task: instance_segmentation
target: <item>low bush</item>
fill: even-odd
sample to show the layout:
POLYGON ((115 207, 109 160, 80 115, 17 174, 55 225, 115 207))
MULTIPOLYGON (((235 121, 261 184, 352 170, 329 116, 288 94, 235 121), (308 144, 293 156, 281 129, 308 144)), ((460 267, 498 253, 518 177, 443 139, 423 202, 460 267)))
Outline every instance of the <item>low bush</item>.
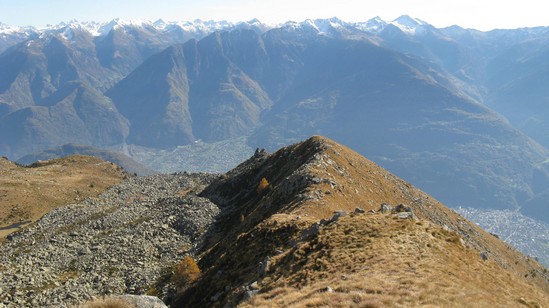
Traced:
POLYGON ((173 280, 175 284, 179 287, 187 287, 195 281, 201 276, 201 272, 199 267, 193 258, 189 256, 185 256, 181 262, 176 266, 174 273, 173 280))
POLYGON ((258 194, 262 193, 265 189, 269 187, 269 183, 265 177, 263 177, 260 182, 257 188, 257 192, 258 194))

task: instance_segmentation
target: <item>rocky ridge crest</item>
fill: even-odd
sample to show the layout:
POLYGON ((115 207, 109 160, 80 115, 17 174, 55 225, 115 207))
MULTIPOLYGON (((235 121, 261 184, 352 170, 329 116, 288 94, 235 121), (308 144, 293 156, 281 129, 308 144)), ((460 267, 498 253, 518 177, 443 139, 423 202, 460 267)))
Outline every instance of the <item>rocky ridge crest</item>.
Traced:
POLYGON ((221 212, 198 254, 204 276, 175 301, 175 306, 274 305, 333 305, 337 302, 352 305, 373 303, 380 306, 442 304, 465 304, 473 297, 481 303, 500 303, 506 305, 520 301, 531 303, 549 303, 549 276, 546 269, 440 203, 433 198, 351 150, 324 137, 314 136, 308 140, 283 148, 271 155, 259 150, 254 156, 211 184, 200 194, 220 205, 221 212), (264 177, 270 185, 260 192, 257 188, 264 177), (408 284, 424 286, 411 292, 408 284), (435 281, 453 281, 441 286, 435 281), (403 284, 404 277, 410 280, 403 284))

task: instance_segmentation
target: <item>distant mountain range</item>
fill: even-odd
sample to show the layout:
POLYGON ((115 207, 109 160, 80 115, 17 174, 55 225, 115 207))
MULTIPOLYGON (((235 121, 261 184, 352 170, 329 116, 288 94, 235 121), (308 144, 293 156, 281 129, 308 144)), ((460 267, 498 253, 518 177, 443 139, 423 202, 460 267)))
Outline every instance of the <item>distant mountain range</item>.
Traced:
POLYGON ((549 28, 530 28, 484 32, 455 26, 441 29, 406 15, 389 22, 376 18, 362 23, 349 23, 336 18, 290 22, 273 27, 255 20, 239 23, 194 21, 189 23, 151 22, 67 23, 42 29, 0 26, 0 147, 0 154, 14 159, 68 143, 76 143, 102 147, 133 145, 164 149, 193 143, 198 140, 212 142, 247 136, 249 146, 272 149, 303 139, 313 134, 322 134, 348 145, 451 206, 512 209, 549 221, 547 196, 549 192, 549 90, 544 81, 549 74, 549 28))

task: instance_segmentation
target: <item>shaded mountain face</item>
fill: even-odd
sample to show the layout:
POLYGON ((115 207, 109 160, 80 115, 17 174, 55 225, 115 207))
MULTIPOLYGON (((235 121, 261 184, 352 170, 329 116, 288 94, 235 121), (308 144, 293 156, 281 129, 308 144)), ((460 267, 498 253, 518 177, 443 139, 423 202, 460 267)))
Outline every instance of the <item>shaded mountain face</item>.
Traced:
POLYGON ((17 45, 0 56, 0 66, 3 72, 0 84, 0 136, 0 147, 2 152, 12 157, 17 157, 69 142, 80 142, 100 146, 112 145, 124 142, 128 129, 128 122, 118 112, 110 100, 102 94, 101 89, 113 83, 114 72, 102 66, 95 57, 93 39, 90 33, 76 29, 70 29, 71 41, 60 34, 52 34, 17 45))
POLYGON ((107 146, 124 142, 128 132, 128 121, 118 113, 110 100, 94 89, 79 83, 70 83, 65 85, 58 91, 48 97, 47 104, 24 107, 5 115, 0 123, 0 148, 2 152, 15 156, 19 156, 28 153, 38 152, 67 142, 79 142, 99 146, 107 146))
POLYGON ((119 26, 114 20, 110 30, 105 36, 99 36, 94 39, 96 53, 101 65, 120 73, 120 77, 124 77, 132 71, 146 59, 150 56, 159 52, 170 45, 180 42, 185 42, 181 38, 168 32, 162 32, 151 25, 145 25, 138 27, 133 27, 130 25, 119 26))
POLYGON ((185 144, 193 141, 191 125, 192 121, 188 108, 188 84, 182 57, 181 48, 172 47, 167 50, 151 58, 113 88, 106 93, 115 101, 118 109, 133 125, 128 139, 129 143, 151 146, 167 146, 179 144, 185 144))
POLYGON ((456 26, 442 29, 437 29, 429 25, 413 25, 414 34, 406 33, 402 28, 389 24, 376 31, 385 45, 397 51, 415 55, 437 64, 460 80, 462 90, 484 102, 491 108, 505 116, 513 125, 544 146, 548 147, 549 125, 546 120, 549 109, 547 98, 547 87, 545 81, 549 73, 547 68, 548 58, 549 29, 544 27, 509 30, 497 30, 486 32, 460 28, 456 26))
POLYGON ((549 92, 546 80, 549 75, 549 38, 542 37, 524 41, 509 48, 488 64, 487 71, 487 86, 491 94, 487 102, 488 106, 498 111, 507 117, 511 123, 543 145, 549 148, 549 92))
POLYGON ((261 62, 264 56, 259 35, 251 30, 239 30, 224 34, 216 33, 200 41, 192 40, 183 45, 175 45, 152 57, 126 78, 106 93, 113 101, 118 109, 132 124, 128 142, 153 147, 167 147, 190 143, 197 139, 216 141, 244 135, 249 133, 258 126, 261 112, 272 106, 272 101, 259 83, 246 74, 245 68, 251 69, 251 74, 260 75, 254 69, 263 69, 261 62), (235 56, 235 62, 244 62, 239 49, 246 49, 249 45, 252 56, 242 69, 228 57, 235 56))
MULTIPOLYGON (((235 25, 199 24, 174 25, 162 23, 134 25, 115 20, 106 25, 73 23, 39 31, 35 29, 13 29, 0 25, 1 42, 6 45, 5 52, 0 55, 0 125, 0 154, 15 158, 71 142, 78 142, 96 146, 106 146, 125 143, 128 136, 129 123, 103 93, 131 72, 147 58, 176 43, 181 43, 190 38, 206 36, 213 28, 236 27, 235 25)), ((178 128, 165 133, 170 136, 178 133, 178 129, 185 126, 184 120, 179 119, 185 115, 171 103, 165 120, 178 128)), ((169 145, 190 143, 195 138, 191 135, 169 145)), ((143 137, 148 140, 159 136, 153 133, 143 137)), ((260 111, 252 110, 255 122, 260 111)), ((250 123, 244 122, 234 130, 240 129, 250 123)), ((245 24, 238 27, 251 28, 253 24, 245 24)), ((129 139, 133 143, 135 138, 133 133, 129 139)), ((175 84, 178 93, 181 84, 175 84)), ((150 99, 160 94, 152 93, 150 99)), ((141 127, 144 131, 150 127, 141 127)), ((157 117, 153 120, 163 120, 157 117)))
POLYGON ((404 303, 408 305, 426 305, 430 303, 457 305, 469 303, 473 297, 479 305, 499 304, 505 306, 521 302, 542 304, 548 302, 549 278, 546 271, 534 261, 529 261, 494 236, 483 231, 434 199, 349 149, 325 138, 316 136, 305 141, 283 148, 272 154, 261 152, 210 184, 200 195, 220 206, 220 215, 196 252, 203 275, 195 282, 187 286, 172 305, 180 307, 211 306, 311 305, 362 304, 393 306, 404 303), (269 185, 260 190, 262 179, 267 179, 269 185), (399 203, 402 212, 391 208, 399 203), (452 282, 443 285, 440 281, 452 282))
POLYGON ((526 201, 547 189, 547 166, 540 165, 547 157, 547 151, 510 125, 500 116, 458 90, 448 77, 434 67, 363 41, 342 43, 336 40, 319 40, 304 50, 304 61, 295 82, 269 112, 264 114, 265 124, 255 132, 251 139, 251 144, 272 149, 292 141, 300 140, 311 134, 321 133, 349 145, 444 201, 451 206, 464 206, 472 203, 474 207, 503 208, 518 208, 526 201), (512 189, 505 183, 515 183, 512 189))
POLYGON ((122 26, 115 23, 105 30, 105 35, 98 36, 79 25, 69 25, 41 33, 38 37, 32 38, 13 47, 2 54, 0 61, 0 65, 3 69, 2 80, 0 84, 0 92, 4 102, 19 106, 32 103, 40 104, 40 100, 68 82, 75 81, 80 81, 102 92, 109 88, 129 73, 150 56, 177 42, 177 39, 152 27, 143 27, 122 26), (33 95, 24 101, 17 96, 26 93, 33 95))

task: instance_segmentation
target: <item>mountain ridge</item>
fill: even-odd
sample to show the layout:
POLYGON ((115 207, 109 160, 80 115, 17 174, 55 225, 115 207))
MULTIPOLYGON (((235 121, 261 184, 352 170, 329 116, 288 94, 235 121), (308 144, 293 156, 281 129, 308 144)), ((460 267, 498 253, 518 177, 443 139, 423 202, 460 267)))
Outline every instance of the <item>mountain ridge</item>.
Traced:
POLYGON ((283 148, 271 154, 261 150, 232 170, 222 175, 180 173, 128 178, 99 196, 59 208, 1 242, 0 259, 2 263, 0 281, 0 302, 10 305, 79 305, 95 296, 133 294, 154 295, 176 307, 278 305, 282 306, 333 305, 406 306, 415 305, 468 305, 473 300, 478 304, 542 306, 549 302, 549 273, 535 261, 521 254, 494 236, 485 232, 423 192, 350 149, 324 137, 314 136, 306 140, 283 148), (185 264, 197 260, 199 274, 188 280, 178 264, 185 264))
MULTIPOLYGON (((416 227, 432 235, 418 235, 419 238, 440 236, 449 246, 440 250, 450 254, 466 252, 469 266, 475 264, 475 271, 502 271, 521 279, 525 277, 522 271, 534 264, 518 260, 519 254, 507 245, 442 205, 433 198, 387 172, 355 152, 324 137, 314 136, 307 140, 281 149, 271 155, 260 151, 254 156, 211 184, 201 194, 220 206, 222 214, 198 251, 199 264, 205 274, 174 302, 179 306, 240 304, 249 305, 302 305, 315 302, 330 305, 336 302, 354 303, 375 302, 379 305, 416 304, 467 303, 473 295, 477 303, 493 303, 508 304, 522 301, 519 295, 490 298, 491 292, 500 292, 513 284, 500 285, 489 291, 470 278, 455 281, 471 283, 468 287, 459 286, 459 291, 447 288, 442 292, 406 291, 380 282, 394 279, 381 273, 392 269, 390 260, 407 259, 403 263, 414 268, 415 277, 423 277, 425 267, 414 267, 411 263, 422 262, 417 246, 401 246, 408 240, 396 241, 398 247, 379 246, 380 251, 358 245, 360 238, 373 237, 365 243, 374 243, 380 238, 399 238, 393 233, 402 228, 405 234, 416 227), (376 272, 384 276, 375 282, 385 286, 376 288, 360 279, 376 272), (263 177, 270 182, 265 191, 256 190, 256 186, 263 177), (334 250, 340 245, 355 252, 338 254, 334 250), (356 259, 362 248, 373 253, 361 259, 356 259), (374 258, 388 249, 393 250, 394 255, 374 258), (395 229, 384 235, 377 233, 393 225, 395 229), (392 205, 400 207, 403 212, 391 211, 392 205), (326 241, 330 237, 340 243, 326 241), (336 230, 342 233, 334 239, 336 230), (444 292, 454 294, 445 298, 444 292), (364 288, 377 289, 369 292, 364 288)), ((536 283, 541 289, 538 305, 545 302, 549 285, 546 276, 536 283)), ((428 268, 452 266, 454 261, 435 261, 428 268)), ((424 280, 422 290, 439 288, 424 280)), ((546 275, 540 267, 533 276, 546 275)), ((455 266, 466 272, 472 268, 460 265, 455 266)), ((404 272, 395 269, 397 278, 404 272)), ((426 247, 433 247, 439 244, 432 243, 426 247)))

